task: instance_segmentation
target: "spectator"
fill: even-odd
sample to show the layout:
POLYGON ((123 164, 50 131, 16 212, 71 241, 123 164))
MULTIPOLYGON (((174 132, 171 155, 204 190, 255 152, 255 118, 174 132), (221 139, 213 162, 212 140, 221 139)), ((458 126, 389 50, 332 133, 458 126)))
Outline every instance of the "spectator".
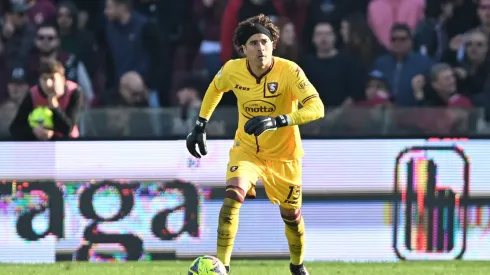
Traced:
POLYGON ((364 73, 367 74, 369 69, 373 66, 374 60, 381 54, 385 52, 383 48, 379 43, 369 27, 366 20, 365 16, 360 13, 356 13, 346 17, 341 23, 341 34, 344 46, 345 54, 352 56, 361 61, 361 63, 364 69, 364 73))
POLYGON ((6 56, 6 61, 9 67, 13 68, 16 67, 25 67, 28 62, 29 54, 33 46, 33 42, 35 35, 35 28, 29 21, 27 14, 31 7, 25 0, 10 0, 10 5, 8 5, 7 11, 4 17, 0 23, 0 26, 2 30, 0 43, 4 45, 0 49, 2 53, 6 56))
POLYGON ((0 137, 9 137, 9 126, 13 119, 18 108, 29 88, 26 77, 25 70, 21 68, 16 68, 11 71, 8 82, 7 87, 9 98, 0 104, 0 113, 2 117, 2 120, 0 120, 0 137))
MULTIPOLYGON (((159 108, 159 104, 157 94, 146 87, 141 75, 134 71, 131 71, 124 74, 121 78, 118 87, 117 94, 106 99, 106 104, 111 107, 111 111, 107 115, 116 117, 118 113, 124 121, 127 121, 127 126, 120 122, 115 125, 105 125, 107 129, 102 130, 118 131, 121 131, 124 135, 148 137, 149 136, 160 136, 163 132, 167 133, 171 130, 164 127, 168 122, 166 117, 159 112, 148 112, 145 108, 159 108), (132 111, 125 110, 130 107, 132 111)), ((112 121, 108 120, 108 124, 112 121)))
MULTIPOLYGON (((450 65, 444 63, 440 63, 433 66, 430 71, 429 82, 427 86, 424 76, 420 75, 415 77, 412 82, 415 97, 418 101, 420 106, 433 107, 447 107, 468 108, 472 107, 471 101, 466 97, 458 93, 454 72, 450 65)), ((414 126, 420 130, 433 133, 446 134, 453 132, 467 131, 468 123, 468 113, 464 111, 452 108, 444 110, 438 109, 429 109, 420 109, 417 113, 413 113, 410 119, 400 119, 398 123, 414 126)))
POLYGON ((10 101, 6 101, 0 104, 0 114, 2 118, 2 120, 0 120, 0 137, 3 139, 10 137, 9 128, 10 125, 12 121, 13 120, 18 107, 14 102, 10 101))
POLYGON ((104 53, 108 59, 106 63, 106 72, 108 76, 107 84, 109 88, 113 88, 117 86, 117 79, 121 79, 124 74, 131 71, 135 71, 142 76, 147 87, 154 91, 159 91, 162 67, 163 60, 162 55, 162 42, 158 27, 156 23, 148 19, 143 15, 133 10, 130 0, 106 0, 105 14, 108 20, 104 34, 105 41, 101 44, 104 49, 104 53))
POLYGON ((368 7, 368 18, 369 24, 380 43, 387 48, 391 46, 390 39, 391 29, 394 24, 399 23, 407 24, 412 31, 416 26, 424 17, 425 0, 372 0, 368 7))
POLYGON ((426 18, 417 26, 414 36, 415 51, 416 50, 423 54, 431 57, 435 61, 441 61, 445 55, 448 48, 449 39, 447 34, 446 23, 453 15, 453 0, 432 0, 427 2, 425 14, 426 18))
POLYGON ((365 90, 365 100, 355 102, 355 106, 360 107, 368 107, 385 106, 391 103, 389 99, 390 95, 390 91, 388 82, 385 77, 383 73, 379 71, 374 71, 369 74, 368 79, 365 90))
POLYGON ((391 52, 381 56, 376 60, 373 68, 383 73, 386 77, 392 89, 391 95, 398 106, 408 107, 417 105, 417 101, 414 97, 411 85, 411 81, 414 76, 421 74, 426 74, 431 66, 431 62, 429 58, 419 53, 412 53, 412 41, 411 32, 409 26, 405 24, 395 24, 392 29, 391 34, 391 52))
POLYGON ((486 111, 487 119, 490 119, 490 67, 489 42, 486 35, 480 30, 476 29, 467 34, 467 39, 464 60, 460 62, 455 70, 459 79, 461 80, 461 89, 464 94, 470 97, 475 106, 484 108, 486 111))
POLYGON ((63 1, 58 5, 57 14, 57 24, 59 29, 60 41, 60 47, 63 51, 74 54, 85 66, 90 77, 93 78, 99 66, 97 61, 98 55, 98 47, 95 40, 95 36, 90 31, 78 28, 78 7, 71 1, 63 1))
POLYGON ((204 58, 206 69, 209 77, 214 77, 221 67, 220 55, 221 51, 220 36, 220 31, 223 14, 227 1, 225 0, 194 0, 194 12, 197 18, 198 23, 201 27, 203 39, 200 46, 200 53, 204 58))
POLYGON ((298 63, 299 53, 299 45, 298 43, 294 25, 289 19, 285 18, 280 18, 276 24, 280 31, 280 37, 274 53, 276 56, 281 57, 298 63))
POLYGON ((465 58, 456 69, 458 78, 462 80, 465 92, 470 96, 484 92, 490 92, 490 91, 484 91, 485 83, 490 81, 490 61, 488 48, 489 42, 486 35, 481 30, 474 30, 467 34, 467 41, 465 45, 465 58))
POLYGON ((413 78, 412 83, 414 94, 414 96, 419 103, 424 106, 440 106, 463 107, 472 107, 471 101, 466 97, 458 93, 457 88, 456 78, 454 74, 454 71, 451 66, 445 63, 440 63, 433 66, 430 71, 430 82, 427 86, 423 75, 419 75, 413 78))
POLYGON ((11 72, 7 87, 9 97, 8 101, 13 102, 17 106, 19 106, 24 98, 29 88, 28 79, 26 72, 23 68, 14 68, 11 72))
POLYGON ((30 81, 30 85, 36 85, 38 80, 40 64, 42 60, 51 59, 60 61, 65 67, 65 75, 68 80, 75 81, 80 85, 85 94, 85 99, 87 104, 90 104, 94 97, 91 80, 86 69, 84 64, 74 55, 60 50, 60 41, 57 28, 53 25, 49 24, 43 24, 37 31, 35 42, 36 48, 31 54, 28 74, 31 78, 30 81))
POLYGON ((118 106, 135 107, 159 107, 156 93, 149 90, 146 86, 141 75, 134 71, 131 71, 124 74, 121 78, 118 86, 118 90, 117 94, 113 94, 108 97, 105 101, 106 105, 118 106))
MULTIPOLYGON (((319 22, 329 22, 335 30, 339 30, 341 20, 350 14, 359 12, 365 15, 369 0, 305 0, 309 2, 304 20, 304 26, 298 23, 296 29, 298 32, 302 29, 302 36, 303 48, 306 52, 311 53, 315 52, 314 48, 311 44, 314 27, 319 22)), ((291 16, 295 18, 298 12, 301 16, 302 12, 301 8, 291 11, 291 16)), ((299 1, 303 0, 296 0, 299 1)))
POLYGON ((229 1, 225 9, 222 20, 223 24, 221 24, 221 35, 220 39, 221 43, 221 59, 222 65, 229 60, 229 59, 239 57, 238 52, 233 48, 232 39, 233 33, 239 22, 256 15, 262 13, 269 17, 273 20, 278 17, 286 16, 286 9, 282 0, 235 0, 233 1, 229 1))
POLYGON ((79 87, 76 83, 66 80, 65 75, 65 70, 62 63, 53 59, 44 59, 40 65, 40 75, 38 85, 33 86, 24 98, 14 119, 10 127, 10 132, 15 141, 35 140, 49 140, 66 139, 67 137, 76 138, 79 136, 77 125, 82 105, 82 98, 83 94, 79 87), (53 113, 53 119, 54 129, 47 129, 41 126, 33 128, 29 125, 28 118, 31 113, 36 107, 47 106, 53 113))
POLYGON ((139 12, 158 25, 159 53, 161 59, 160 63, 155 65, 160 66, 160 73, 154 76, 158 79, 156 85, 160 85, 154 89, 159 91, 160 106, 170 106, 172 97, 170 91, 174 67, 182 66, 186 68, 190 68, 196 56, 201 37, 198 34, 198 30, 195 17, 192 13, 192 0, 178 1, 137 0, 133 0, 134 10, 139 12), (182 47, 186 49, 189 42, 186 39, 192 40, 193 50, 184 53, 185 60, 181 59, 179 55, 179 49, 182 47), (190 31, 189 28, 195 28, 190 31))
POLYGON ((378 71, 371 71, 368 76, 368 80, 365 87, 364 97, 361 101, 349 102, 342 107, 329 113, 328 120, 343 126, 342 131, 352 134, 364 135, 373 131, 378 131, 382 125, 383 117, 382 108, 391 106, 391 102, 389 96, 389 85, 384 75, 378 71))
POLYGON ((38 26, 48 23, 54 23, 56 16, 56 8, 54 4, 53 4, 51 0, 32 0, 32 8, 28 11, 28 16, 31 22, 38 26))
POLYGON ((362 93, 364 82, 359 80, 365 79, 362 71, 355 67, 351 58, 339 52, 335 47, 336 38, 332 26, 328 23, 320 23, 315 26, 313 38, 313 42, 317 49, 316 55, 307 55, 300 64, 311 82, 317 89, 322 99, 328 106, 335 107, 339 106, 359 97, 362 93))
MULTIPOLYGON (((480 25, 476 29, 481 31, 486 35, 488 40, 490 41, 490 0, 478 0, 478 7, 477 7, 479 22, 480 20, 480 25)), ((468 37, 467 36, 468 32, 464 34, 460 34, 453 37, 450 42, 450 47, 452 51, 447 58, 450 62, 459 62, 464 59, 465 51, 465 43, 468 37)), ((470 32, 474 29, 468 31, 470 32)))

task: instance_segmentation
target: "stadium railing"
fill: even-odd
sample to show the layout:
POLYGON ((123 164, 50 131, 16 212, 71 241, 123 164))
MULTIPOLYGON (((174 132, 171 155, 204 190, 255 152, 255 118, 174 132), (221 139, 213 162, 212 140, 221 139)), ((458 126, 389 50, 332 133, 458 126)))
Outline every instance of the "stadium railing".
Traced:
MULTIPOLYGON (((487 135, 489 131, 488 123, 485 122, 483 109, 422 108, 338 108, 327 110, 324 119, 305 125, 301 126, 302 136, 306 138, 364 137, 380 137, 434 135, 487 135)), ((92 139, 129 138, 183 138, 192 129, 198 110, 190 110, 184 111, 179 108, 147 109, 134 108, 113 108, 109 109, 95 109, 86 111, 81 119, 80 126, 83 137, 92 139)), ((239 115, 235 107, 221 107, 216 110, 208 127, 208 136, 218 138, 232 138, 236 130, 239 115)))

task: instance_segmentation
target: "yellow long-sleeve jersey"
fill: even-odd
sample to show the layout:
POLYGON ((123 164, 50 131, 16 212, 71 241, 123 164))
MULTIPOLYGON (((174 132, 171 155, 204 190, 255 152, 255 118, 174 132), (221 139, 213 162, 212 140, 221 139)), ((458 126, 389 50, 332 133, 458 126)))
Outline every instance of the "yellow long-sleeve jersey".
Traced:
POLYGON ((272 67, 261 76, 254 76, 245 58, 228 61, 215 76, 206 93, 201 108, 200 117, 209 119, 222 97, 224 92, 233 91, 237 98, 239 115, 239 120, 234 145, 242 150, 255 154, 262 159, 287 160, 298 158, 304 155, 298 125, 304 124, 323 117, 324 113, 324 106, 315 88, 311 84, 299 66, 293 62, 282 58, 274 57, 272 67), (282 127, 274 131, 267 131, 258 137, 246 134, 244 130, 245 123, 251 118, 257 116, 270 116, 275 117, 280 115, 287 115, 290 126, 282 127), (298 103, 302 104, 302 108, 298 110, 298 103))

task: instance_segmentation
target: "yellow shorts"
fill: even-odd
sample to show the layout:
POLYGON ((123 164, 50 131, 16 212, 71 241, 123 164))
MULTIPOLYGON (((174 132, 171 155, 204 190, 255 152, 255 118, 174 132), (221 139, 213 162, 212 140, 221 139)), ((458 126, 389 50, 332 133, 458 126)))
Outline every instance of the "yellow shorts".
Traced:
POLYGON ((302 204, 302 170, 301 159, 286 161, 263 160, 252 154, 247 153, 234 148, 230 150, 230 157, 227 169, 226 180, 237 177, 241 178, 245 178, 250 181, 250 185, 244 190, 247 192, 254 190, 257 180, 261 179, 264 185, 268 197, 271 202, 285 208, 292 209, 299 209, 302 204))

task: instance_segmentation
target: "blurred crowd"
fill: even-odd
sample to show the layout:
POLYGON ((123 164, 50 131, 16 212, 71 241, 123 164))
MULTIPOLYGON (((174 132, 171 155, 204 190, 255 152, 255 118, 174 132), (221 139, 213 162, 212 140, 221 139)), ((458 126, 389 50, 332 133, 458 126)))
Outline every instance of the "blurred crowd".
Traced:
MULTIPOLYGON (((4 129, 30 86, 37 84, 40 59, 57 59, 65 65, 67 78, 78 83, 83 90, 85 109, 110 108, 163 108, 175 106, 188 110, 199 107, 203 94, 212 78, 226 61, 240 56, 232 44, 233 32, 239 21, 261 13, 271 17, 281 30, 281 37, 274 54, 297 62, 317 89, 326 106, 332 108, 375 108, 380 106, 421 107, 490 108, 490 61, 488 49, 490 38, 490 0, 66 0, 3 0, 0 4, 0 112, 3 116, 0 132, 4 129)), ((236 105, 236 98, 228 92, 220 105, 236 105)), ((173 125, 185 132, 188 128, 184 119, 181 125, 173 125)), ((422 121, 432 113, 421 113, 418 119, 422 121)), ((465 114, 455 112, 448 120, 465 114)))

